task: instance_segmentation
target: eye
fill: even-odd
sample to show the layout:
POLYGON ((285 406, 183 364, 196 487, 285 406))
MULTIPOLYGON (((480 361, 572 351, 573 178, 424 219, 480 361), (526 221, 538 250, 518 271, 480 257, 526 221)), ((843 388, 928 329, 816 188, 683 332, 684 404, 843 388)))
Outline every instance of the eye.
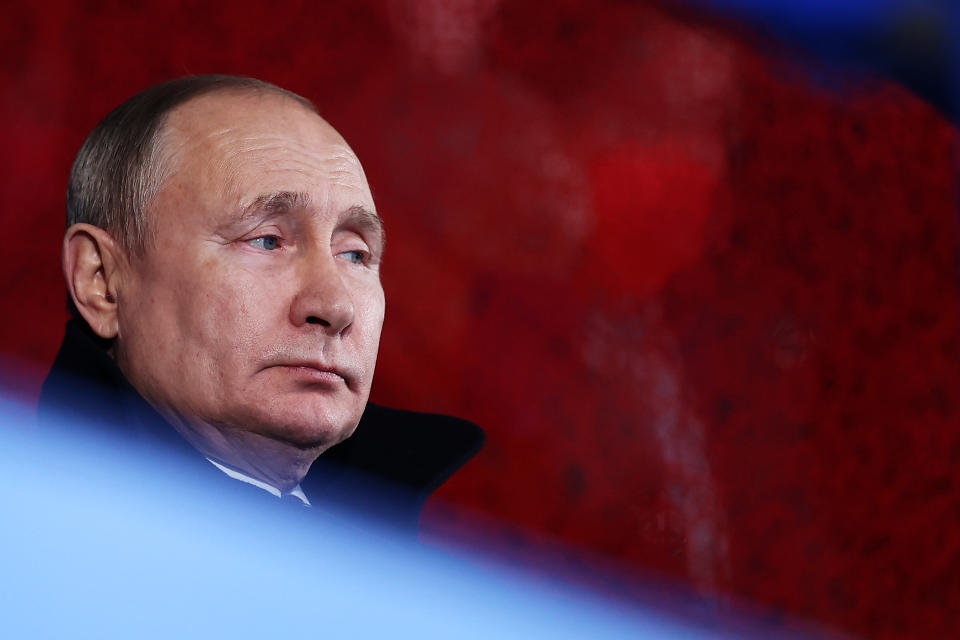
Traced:
POLYGON ((365 251, 357 250, 352 250, 348 251, 340 252, 339 256, 345 257, 348 261, 354 264, 364 264, 367 254, 365 251))
POLYGON ((278 236, 272 235, 261 236, 247 241, 250 245, 265 251, 273 251, 280 248, 281 240, 278 236))

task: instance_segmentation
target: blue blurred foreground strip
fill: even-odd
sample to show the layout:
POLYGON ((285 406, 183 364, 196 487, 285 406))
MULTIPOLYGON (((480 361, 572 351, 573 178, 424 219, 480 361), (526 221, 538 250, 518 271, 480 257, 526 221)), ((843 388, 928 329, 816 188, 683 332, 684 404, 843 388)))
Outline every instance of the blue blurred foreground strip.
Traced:
POLYGON ((653 610, 631 610, 582 591, 485 569, 474 563, 395 538, 370 523, 342 518, 302 518, 303 511, 256 508, 253 503, 229 501, 205 488, 184 484, 173 459, 139 460, 120 442, 105 442, 103 433, 68 419, 65 429, 39 432, 28 413, 14 403, 0 401, 0 509, 5 520, 0 535, 0 627, 5 638, 261 638, 265 637, 440 638, 645 638, 682 639, 733 637, 704 631, 653 610))
POLYGON ((260 638, 264 637, 463 638, 702 638, 707 636, 652 614, 625 611, 586 596, 540 583, 502 577, 418 545, 398 542, 368 524, 331 520, 307 523, 292 512, 276 511, 270 517, 246 504, 228 504, 176 481, 176 468, 130 458, 122 445, 106 460, 102 441, 95 448, 76 424, 52 438, 37 436, 25 411, 7 402, 0 437, 0 509, 5 517, 0 540, 4 581, 0 587, 0 625, 6 638, 260 638))

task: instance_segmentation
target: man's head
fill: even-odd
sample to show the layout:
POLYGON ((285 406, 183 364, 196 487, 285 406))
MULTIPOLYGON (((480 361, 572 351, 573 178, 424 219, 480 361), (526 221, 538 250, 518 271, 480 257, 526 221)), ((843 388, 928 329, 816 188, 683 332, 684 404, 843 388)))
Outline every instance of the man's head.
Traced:
POLYGON ((369 394, 384 311, 384 298, 379 276, 383 233, 361 165, 344 140, 302 98, 260 81, 226 77, 199 77, 176 80, 147 90, 110 114, 89 137, 75 163, 68 194, 68 226, 63 255, 68 288, 77 311, 99 337, 113 341, 111 353, 134 387, 172 422, 209 424, 226 432, 249 432, 302 447, 327 447, 349 436, 359 419, 369 394))

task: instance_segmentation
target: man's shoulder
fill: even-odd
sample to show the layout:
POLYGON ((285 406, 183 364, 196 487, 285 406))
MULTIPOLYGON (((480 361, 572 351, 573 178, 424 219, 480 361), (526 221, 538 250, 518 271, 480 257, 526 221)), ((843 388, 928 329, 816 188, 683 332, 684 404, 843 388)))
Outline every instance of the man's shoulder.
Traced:
POLYGON ((358 426, 350 438, 330 449, 320 457, 329 463, 340 464, 418 493, 428 494, 443 483, 482 448, 485 438, 484 430, 471 422, 450 416, 395 409, 369 403, 358 426))

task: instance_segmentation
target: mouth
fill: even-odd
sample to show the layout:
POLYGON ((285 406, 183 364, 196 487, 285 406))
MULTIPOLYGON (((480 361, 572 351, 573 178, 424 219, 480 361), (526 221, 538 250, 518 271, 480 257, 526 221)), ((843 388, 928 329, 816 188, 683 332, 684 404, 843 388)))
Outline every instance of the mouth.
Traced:
POLYGON ((311 362, 290 362, 270 365, 267 369, 275 369, 283 372, 305 383, 330 387, 343 386, 350 387, 351 378, 345 371, 337 367, 311 362))

